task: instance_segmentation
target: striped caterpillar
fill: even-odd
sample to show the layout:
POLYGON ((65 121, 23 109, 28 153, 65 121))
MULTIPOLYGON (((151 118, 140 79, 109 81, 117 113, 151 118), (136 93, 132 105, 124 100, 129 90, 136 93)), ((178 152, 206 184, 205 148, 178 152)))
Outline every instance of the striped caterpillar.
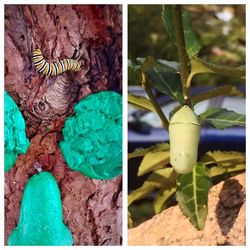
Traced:
POLYGON ((42 74, 45 75, 55 76, 64 73, 65 71, 69 71, 69 70, 73 72, 80 71, 81 63, 77 61, 72 59, 68 59, 58 60, 54 62, 47 62, 44 58, 40 49, 36 49, 33 51, 32 58, 33 62, 37 71, 42 74))
POLYGON ((170 149, 170 162, 173 167, 177 173, 184 174, 191 172, 197 161, 198 150, 198 146, 200 137, 200 124, 196 115, 186 104, 179 110, 174 114, 170 120, 169 127, 170 149))

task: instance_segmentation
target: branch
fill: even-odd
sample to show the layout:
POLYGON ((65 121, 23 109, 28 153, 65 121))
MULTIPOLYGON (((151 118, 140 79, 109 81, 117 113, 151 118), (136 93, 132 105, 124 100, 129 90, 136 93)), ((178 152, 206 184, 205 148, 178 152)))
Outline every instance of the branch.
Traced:
POLYGON ((142 85, 146 92, 155 109, 161 120, 164 128, 168 131, 169 123, 162 110, 158 104, 156 99, 147 81, 144 73, 142 71, 141 76, 141 81, 142 85))
POLYGON ((190 97, 189 88, 186 83, 189 75, 189 69, 188 64, 189 66, 189 60, 186 52, 185 43, 184 32, 182 20, 181 5, 173 5, 172 10, 174 26, 175 26, 176 41, 177 45, 179 59, 180 65, 180 70, 182 85, 184 101, 188 106, 190 103, 190 97))

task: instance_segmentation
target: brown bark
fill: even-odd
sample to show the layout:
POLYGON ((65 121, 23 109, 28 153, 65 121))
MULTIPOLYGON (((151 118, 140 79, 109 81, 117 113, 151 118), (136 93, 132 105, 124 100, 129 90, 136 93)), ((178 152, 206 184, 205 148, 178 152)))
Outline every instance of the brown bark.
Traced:
POLYGON ((63 158, 58 144, 61 138, 61 131, 66 117, 72 113, 74 105, 89 94, 107 89, 121 91, 122 85, 121 75, 122 39, 122 29, 121 6, 115 5, 23 5, 5 5, 5 88, 18 105, 25 119, 27 128, 27 135, 31 143, 27 153, 19 156, 14 167, 5 174, 5 244, 10 233, 18 223, 21 196, 29 177, 37 172, 33 166, 35 162, 40 162, 46 171, 52 172, 58 182, 61 193, 63 205, 64 221, 74 236, 74 245, 121 245, 121 176, 108 181, 95 180, 87 178, 78 172, 71 171, 65 162, 63 158), (83 65, 82 70, 75 74, 68 73, 55 77, 42 77, 33 68, 31 55, 34 48, 40 48, 47 59, 55 59, 72 58, 76 53, 83 65))

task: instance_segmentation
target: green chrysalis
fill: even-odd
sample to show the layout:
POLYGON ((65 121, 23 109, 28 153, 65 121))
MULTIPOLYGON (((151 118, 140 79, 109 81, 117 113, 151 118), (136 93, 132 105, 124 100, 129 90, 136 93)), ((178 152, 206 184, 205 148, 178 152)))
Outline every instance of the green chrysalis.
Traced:
POLYGON ((23 195, 20 213, 19 223, 10 235, 8 239, 8 245, 13 246, 71 246, 73 243, 73 239, 69 230, 63 222, 62 205, 59 188, 53 175, 48 172, 42 172, 32 176, 26 186, 23 195))
POLYGON ((196 115, 186 104, 179 110, 174 114, 170 120, 169 126, 170 148, 170 162, 173 167, 177 173, 184 174, 191 172, 197 161, 198 150, 198 146, 200 137, 200 124, 196 115))

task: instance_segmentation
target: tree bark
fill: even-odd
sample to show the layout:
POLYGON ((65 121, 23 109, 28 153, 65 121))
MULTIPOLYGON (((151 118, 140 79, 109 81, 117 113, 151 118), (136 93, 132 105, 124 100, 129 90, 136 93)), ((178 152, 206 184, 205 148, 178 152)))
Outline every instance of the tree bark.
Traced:
POLYGON ((20 203, 23 191, 28 180, 35 173, 34 162, 40 162, 43 166, 43 170, 52 172, 57 181, 60 189, 63 205, 64 221, 74 236, 74 245, 120 245, 122 237, 121 230, 121 176, 105 181, 90 179, 75 171, 70 170, 63 158, 59 146, 61 131, 66 117, 72 114, 73 108, 79 101, 91 93, 109 89, 120 92, 122 88, 122 75, 121 71, 122 59, 122 20, 121 5, 5 5, 5 88, 18 105, 24 117, 27 127, 26 132, 31 144, 26 154, 19 156, 14 167, 5 174, 5 245, 10 233, 18 223, 20 203), (83 66, 80 72, 76 74, 67 73, 54 77, 43 77, 36 72, 32 64, 32 50, 36 48, 40 48, 47 60, 71 58, 77 55, 83 66))

